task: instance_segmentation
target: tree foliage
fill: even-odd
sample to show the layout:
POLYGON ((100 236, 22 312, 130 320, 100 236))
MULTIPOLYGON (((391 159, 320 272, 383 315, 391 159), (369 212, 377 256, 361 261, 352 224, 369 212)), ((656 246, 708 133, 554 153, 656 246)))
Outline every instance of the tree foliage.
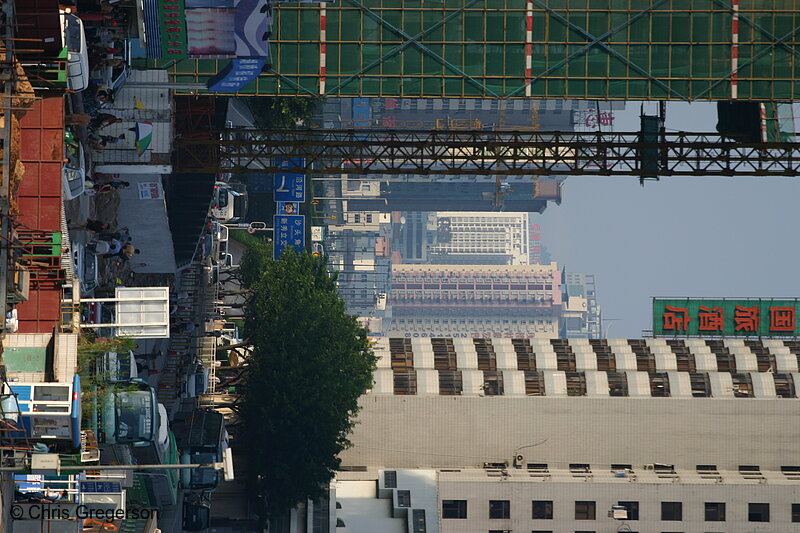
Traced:
POLYGON ((264 129, 293 129, 300 125, 309 126, 314 113, 323 98, 317 97, 262 96, 258 97, 248 97, 246 101, 255 118, 255 126, 264 129))
POLYGON ((370 347, 366 331, 354 317, 346 313, 344 303, 338 296, 335 278, 326 271, 324 259, 305 252, 298 254, 287 250, 279 261, 272 261, 269 246, 254 246, 247 251, 240 264, 240 277, 247 288, 251 290, 246 306, 245 335, 253 345, 238 410, 242 423, 241 437, 250 455, 248 465, 252 465, 255 491, 264 498, 268 516, 280 515, 306 499, 320 497, 339 465, 338 454, 350 445, 348 435, 355 423, 359 397, 372 385, 376 359, 370 347))

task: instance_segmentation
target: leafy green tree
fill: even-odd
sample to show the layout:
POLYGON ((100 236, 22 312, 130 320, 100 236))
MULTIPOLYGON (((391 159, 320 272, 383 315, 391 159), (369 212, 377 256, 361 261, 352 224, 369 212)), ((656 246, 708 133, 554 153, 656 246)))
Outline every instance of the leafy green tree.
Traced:
POLYGON ((321 97, 253 96, 246 99, 247 104, 255 117, 255 127, 265 129, 293 129, 299 126, 308 127, 315 111, 323 99, 321 97))
POLYGON ((267 516, 280 515, 306 499, 320 497, 340 464, 338 454, 351 445, 348 436, 355 423, 359 397, 372 385, 376 359, 370 347, 366 331, 354 317, 346 313, 344 303, 338 295, 335 277, 327 272, 324 258, 314 257, 309 252, 295 253, 287 250, 279 261, 272 260, 269 246, 254 246, 247 250, 240 264, 240 276, 250 293, 246 307, 245 334, 253 346, 242 385, 236 388, 241 395, 237 411, 242 422, 240 437, 245 449, 249 451, 248 466, 252 471, 254 491, 263 499, 267 516))

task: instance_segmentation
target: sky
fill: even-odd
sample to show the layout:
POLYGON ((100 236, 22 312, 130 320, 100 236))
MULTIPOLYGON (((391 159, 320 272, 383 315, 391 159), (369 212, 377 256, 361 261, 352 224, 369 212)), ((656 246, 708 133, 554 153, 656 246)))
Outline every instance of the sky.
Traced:
MULTIPOLYGON (((598 301, 602 310, 604 335, 610 338, 636 338, 652 328, 651 297, 800 297, 800 250, 796 232, 800 227, 800 178, 664 178, 641 187, 636 177, 569 177, 564 185, 562 205, 551 204, 542 215, 534 215, 532 222, 541 224, 542 240, 555 262, 571 271, 595 275, 598 301)), ((687 104, 676 103, 668 105, 666 129, 694 132, 714 131, 716 122, 716 104, 701 103, 687 104)), ((639 103, 616 112, 615 131, 638 131, 639 103)), ((655 104, 647 110, 655 114, 655 104)))

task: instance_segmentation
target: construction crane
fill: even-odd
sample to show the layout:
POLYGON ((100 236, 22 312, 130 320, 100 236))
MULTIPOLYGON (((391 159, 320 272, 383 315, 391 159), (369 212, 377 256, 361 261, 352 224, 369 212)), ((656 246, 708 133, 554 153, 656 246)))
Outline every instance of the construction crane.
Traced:
POLYGON ((383 175, 448 175, 527 176, 549 175, 634 176, 642 180, 670 176, 781 176, 792 177, 800 175, 800 142, 766 142, 742 143, 727 139, 716 133, 666 133, 657 121, 643 121, 643 130, 639 132, 554 132, 532 131, 499 132, 495 131, 366 129, 334 130, 235 130, 236 136, 225 130, 211 132, 203 138, 181 138, 176 141, 176 168, 183 172, 251 172, 383 175))

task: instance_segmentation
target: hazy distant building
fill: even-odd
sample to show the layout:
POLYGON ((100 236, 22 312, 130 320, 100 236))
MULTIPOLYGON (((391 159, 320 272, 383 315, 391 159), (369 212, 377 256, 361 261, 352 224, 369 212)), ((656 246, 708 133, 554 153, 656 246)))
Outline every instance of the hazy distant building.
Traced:
POLYGON ((374 212, 356 212, 348 211, 339 224, 326 225, 326 241, 329 269, 338 272, 339 293, 345 303, 348 312, 362 316, 368 316, 385 303, 385 298, 389 288, 391 267, 390 262, 389 238, 391 229, 389 214, 374 212))
POLYGON ((484 337, 491 336, 514 337, 557 337, 561 307, 560 274, 556 262, 548 265, 421 265, 396 264, 392 266, 391 289, 387 304, 391 309, 391 325, 383 332, 387 335, 415 337, 484 337))
POLYGON ((505 177, 499 186, 493 176, 431 176, 400 178, 389 177, 380 181, 380 194, 376 196, 348 199, 351 209, 365 211, 469 211, 544 212, 549 201, 559 204, 561 200, 561 187, 564 177, 559 176, 536 182, 532 176, 505 177))
POLYGON ((440 211, 430 213, 402 212, 394 232, 396 236, 395 242, 403 263, 509 265, 529 263, 528 213, 449 212, 440 211))
POLYGON ((601 310, 597 298, 594 275, 568 272, 564 271, 562 275, 564 303, 560 325, 560 337, 565 338, 583 337, 588 338, 600 338, 602 333, 601 328, 601 310))

